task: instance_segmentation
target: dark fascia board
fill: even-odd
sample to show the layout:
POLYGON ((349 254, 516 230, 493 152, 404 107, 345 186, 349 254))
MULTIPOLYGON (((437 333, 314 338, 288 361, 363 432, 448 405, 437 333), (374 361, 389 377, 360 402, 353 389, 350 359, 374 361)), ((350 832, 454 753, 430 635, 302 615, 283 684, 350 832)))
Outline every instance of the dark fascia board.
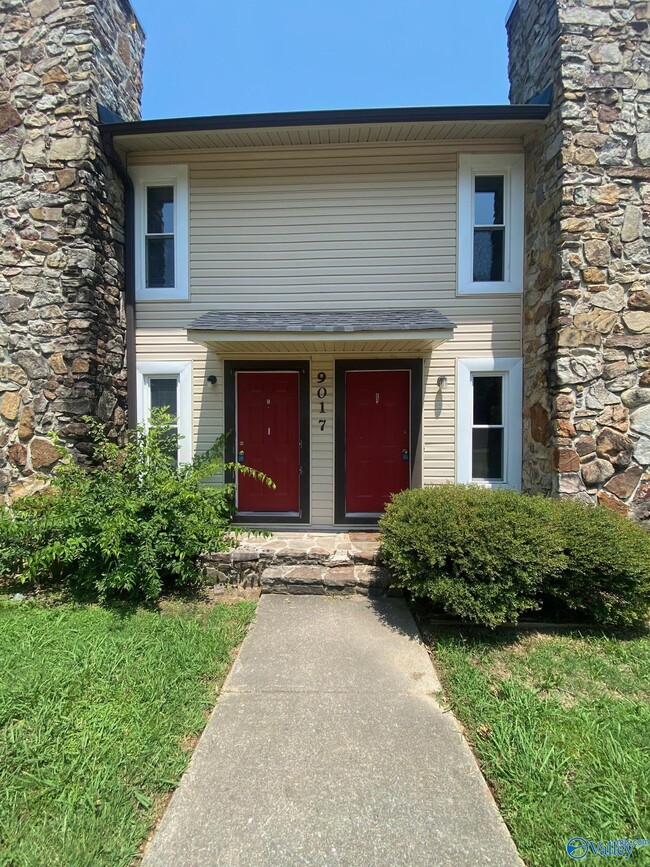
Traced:
POLYGON ((385 108, 229 115, 160 119, 102 123, 102 129, 112 136, 123 136, 164 133, 244 129, 391 123, 441 122, 448 121, 496 121, 541 120, 546 118, 550 110, 550 105, 527 105, 436 106, 432 107, 385 108))

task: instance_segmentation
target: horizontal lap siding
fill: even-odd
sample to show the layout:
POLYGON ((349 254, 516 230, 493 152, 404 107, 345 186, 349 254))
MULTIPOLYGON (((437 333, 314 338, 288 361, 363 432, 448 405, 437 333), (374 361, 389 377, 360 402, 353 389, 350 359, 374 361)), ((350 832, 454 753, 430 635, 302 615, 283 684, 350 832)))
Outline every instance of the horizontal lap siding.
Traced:
MULTIPOLYGON (((205 151, 137 156, 138 164, 186 162, 190 165, 190 302, 138 302, 138 360, 193 359, 194 446, 202 452, 223 432, 223 359, 204 347, 188 343, 182 326, 210 309, 321 309, 407 307, 435 307, 458 324, 454 336, 426 357, 422 462, 424 484, 434 484, 455 479, 455 359, 490 355, 517 356, 521 354, 521 299, 507 296, 456 297, 455 292, 456 258, 456 169, 458 145, 386 145, 322 147, 219 152, 205 151), (220 378, 216 387, 205 382, 211 372, 220 378), (438 389, 438 376, 447 376, 446 389, 438 389)), ((335 357, 415 355, 406 343, 379 345, 336 343, 330 346, 315 341, 309 349, 291 343, 241 344, 229 351, 229 357, 299 356, 311 360, 311 451, 312 523, 325 525, 333 521, 333 374, 335 357), (320 431, 316 375, 319 369, 327 374, 326 430, 320 431)), ((464 143, 462 151, 513 152, 518 144, 464 143)))
MULTIPOLYGON (((139 302, 137 312, 139 327, 179 326, 209 309, 286 309, 433 306, 459 321, 519 308, 514 299, 455 298, 457 146, 440 144, 374 145, 185 152, 132 157, 131 163, 188 162, 190 170, 190 270, 191 298, 189 302, 139 302)), ((519 146, 512 143, 491 144, 467 142, 463 148, 475 151, 510 151, 519 146)))
POLYGON ((331 524, 333 520, 334 476, 334 359, 332 355, 318 355, 311 358, 311 451, 312 523, 323 525, 331 524), (320 413, 321 401, 317 393, 320 386, 325 387, 327 393, 323 400, 325 413, 320 413), (318 372, 324 373, 326 377, 322 383, 318 382, 318 372), (322 431, 319 419, 325 419, 325 425, 322 431))
MULTIPOLYGON (((362 351, 363 344, 353 345, 346 350, 312 353, 305 349, 288 351, 269 343, 264 354, 251 345, 251 352, 229 353, 228 358, 267 359, 272 355, 285 359, 292 357, 309 360, 311 368, 310 385, 311 477, 311 520, 314 525, 330 525, 333 521, 334 471, 334 363, 336 358, 378 358, 378 351, 362 351), (325 415, 320 413, 318 372, 325 372, 325 415), (325 417, 325 429, 321 430, 319 419, 325 417)), ((422 466, 423 483, 427 485, 453 481, 455 477, 455 366, 457 357, 480 357, 491 353, 489 341, 475 343, 474 335, 461 333, 457 339, 443 344, 424 358, 424 394, 422 466), (436 382, 440 376, 447 376, 447 384, 441 390, 436 382)), ((193 360, 193 444, 199 452, 206 451, 224 431, 223 406, 223 358, 208 348, 187 342, 185 333, 178 330, 138 330, 137 349, 139 361, 163 361, 193 360), (208 385, 206 377, 213 373, 219 378, 216 385, 208 385)), ((517 337, 501 345, 497 355, 509 356, 521 354, 517 337)), ((412 357, 414 353, 403 348, 401 353, 386 351, 381 357, 412 357)))
POLYGON ((223 386, 222 361, 204 346, 188 342, 184 330, 176 329, 148 329, 138 331, 136 335, 136 349, 138 362, 167 361, 191 361, 193 386, 192 401, 193 423, 193 450, 201 452, 206 451, 223 432, 223 386), (212 374, 218 376, 218 382, 215 387, 207 382, 207 376, 212 374))

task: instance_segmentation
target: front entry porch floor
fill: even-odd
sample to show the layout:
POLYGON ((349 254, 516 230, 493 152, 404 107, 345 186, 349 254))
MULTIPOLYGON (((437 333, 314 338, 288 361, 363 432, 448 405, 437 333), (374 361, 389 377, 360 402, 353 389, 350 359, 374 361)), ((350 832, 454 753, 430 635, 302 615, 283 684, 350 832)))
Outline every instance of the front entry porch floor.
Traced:
POLYGON ((266 867, 421 867, 522 867, 517 852, 457 722, 437 701, 440 683, 407 606, 402 599, 332 598, 324 596, 262 595, 257 614, 191 762, 144 857, 143 867, 249 867, 256 864, 266 867))
POLYGON ((279 560, 287 561, 291 558, 297 559, 301 557, 305 561, 328 563, 332 565, 338 562, 375 564, 379 547, 380 537, 379 532, 343 532, 337 531, 328 533, 283 531, 285 532, 274 532, 270 538, 243 537, 242 544, 245 549, 253 548, 259 551, 271 553, 279 560))

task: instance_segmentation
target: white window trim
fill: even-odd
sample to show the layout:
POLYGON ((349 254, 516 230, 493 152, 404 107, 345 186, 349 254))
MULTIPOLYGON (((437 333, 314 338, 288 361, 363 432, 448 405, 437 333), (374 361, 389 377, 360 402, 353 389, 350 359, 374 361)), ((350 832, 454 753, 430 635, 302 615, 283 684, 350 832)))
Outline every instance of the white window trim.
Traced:
POLYGON ((500 294, 520 294, 523 290, 524 266, 524 154, 460 154, 458 168, 457 295, 500 294), (504 281, 474 282, 473 277, 474 212, 474 176, 487 174, 504 175, 504 212, 505 230, 504 253, 504 281))
POLYGON ((133 166, 129 170, 134 186, 135 274, 136 300, 187 300, 189 295, 189 200, 188 169, 187 165, 161 165, 159 166, 133 166), (175 278, 173 287, 150 288, 146 286, 145 246, 147 191, 149 186, 174 186, 174 252, 175 278))
POLYGON ((137 364, 137 413, 138 423, 147 426, 150 402, 147 396, 147 377, 152 376, 178 376, 179 380, 178 397, 178 432, 181 438, 179 444, 178 459, 179 463, 191 463, 193 454, 192 434, 193 430, 192 395, 192 361, 176 361, 142 362, 137 364))
POLYGON ((522 462, 522 358, 490 358, 457 359, 457 385, 456 478, 459 483, 473 483, 488 487, 507 487, 519 490, 521 486, 522 462), (472 376, 476 373, 494 373, 504 376, 503 399, 504 446, 504 471, 505 477, 502 481, 494 482, 472 479, 472 376))

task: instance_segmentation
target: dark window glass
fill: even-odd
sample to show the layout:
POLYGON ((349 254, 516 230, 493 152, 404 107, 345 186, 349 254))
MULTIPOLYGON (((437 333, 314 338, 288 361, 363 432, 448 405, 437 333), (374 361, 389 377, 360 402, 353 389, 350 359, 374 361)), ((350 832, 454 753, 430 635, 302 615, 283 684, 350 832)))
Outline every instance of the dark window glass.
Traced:
POLYGON ((147 234, 174 234, 174 190, 172 186, 163 187, 147 187, 147 234))
POLYGON ((496 480, 503 480, 503 428, 475 428, 472 433, 472 475, 473 479, 496 480))
POLYGON ((165 446, 164 451, 168 453, 170 461, 175 465, 178 461, 177 447, 178 441, 178 430, 177 415, 178 411, 177 398, 178 379, 174 378, 151 378, 149 381, 151 409, 165 409, 174 419, 165 435, 165 446))
POLYGON ((502 408, 503 377, 499 376, 474 376, 473 381, 473 425, 501 425, 503 421, 502 408))
POLYGON ((504 225, 504 176, 476 176, 475 181, 475 215, 474 222, 475 226, 504 225))
POLYGON ((474 282, 495 282, 504 280, 504 229, 480 229, 474 228, 473 278, 474 282))
POLYGON ((177 402, 177 386, 178 380, 175 378, 152 378, 150 381, 151 409, 167 407, 170 414, 175 417, 178 411, 177 402))
POLYGON ((175 274, 174 261, 174 241, 173 237, 154 236, 146 238, 146 286, 152 288, 165 288, 174 287, 175 274))

